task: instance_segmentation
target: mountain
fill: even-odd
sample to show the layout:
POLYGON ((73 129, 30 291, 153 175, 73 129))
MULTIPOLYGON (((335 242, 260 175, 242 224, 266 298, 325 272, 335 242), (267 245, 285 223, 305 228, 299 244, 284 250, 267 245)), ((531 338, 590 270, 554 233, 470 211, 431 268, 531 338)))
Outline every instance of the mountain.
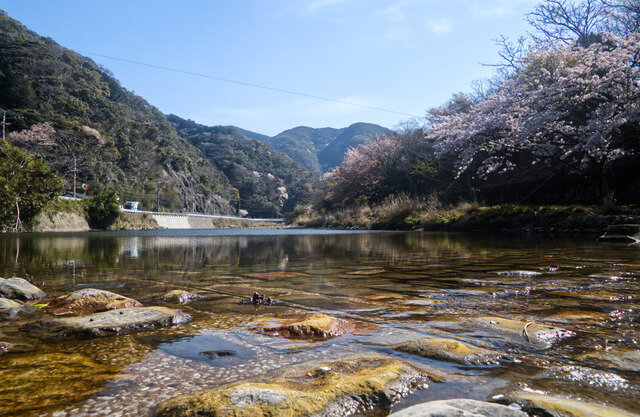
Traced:
POLYGON ((229 202, 237 193, 224 173, 205 157, 200 150, 178 135, 174 127, 159 110, 140 97, 122 87, 109 71, 87 58, 29 30, 0 10, 0 107, 8 111, 9 141, 43 157, 47 163, 56 168, 71 189, 75 162, 78 184, 87 183, 91 192, 105 186, 113 187, 123 199, 141 201, 144 208, 155 208, 156 188, 161 186, 160 199, 162 205, 168 209, 204 212, 232 212, 229 202))
POLYGON ((242 135, 236 127, 217 126, 209 127, 169 114, 168 119, 175 127, 179 134, 201 150, 212 163, 225 174, 231 183, 238 191, 241 208, 246 209, 252 217, 279 217, 285 212, 290 211, 298 204, 308 201, 313 186, 317 180, 314 175, 283 152, 276 150, 268 144, 242 135))
POLYGON ((301 164, 312 172, 318 175, 331 170, 341 163, 347 150, 351 147, 358 146, 368 138, 377 135, 391 134, 391 130, 378 125, 366 123, 355 123, 348 127, 340 129, 330 128, 314 128, 302 126, 287 130, 271 138, 267 138, 263 135, 253 133, 245 134, 243 130, 235 127, 231 127, 239 132, 269 144, 278 150, 285 152, 295 161, 301 164))
POLYGON ((248 138, 257 140, 263 142, 268 143, 270 137, 267 135, 262 134, 247 130, 236 126, 230 126, 225 126, 224 127, 232 129, 238 132, 242 135, 248 138))

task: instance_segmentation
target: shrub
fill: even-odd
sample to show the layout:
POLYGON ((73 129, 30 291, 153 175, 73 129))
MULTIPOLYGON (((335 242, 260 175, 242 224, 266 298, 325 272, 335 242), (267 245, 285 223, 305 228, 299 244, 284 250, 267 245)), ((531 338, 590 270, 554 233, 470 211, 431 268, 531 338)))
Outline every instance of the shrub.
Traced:
POLYGON ((86 205, 86 212, 89 224, 91 228, 105 229, 112 225, 116 221, 120 214, 120 207, 118 202, 118 198, 114 190, 104 189, 99 192, 89 200, 86 205))

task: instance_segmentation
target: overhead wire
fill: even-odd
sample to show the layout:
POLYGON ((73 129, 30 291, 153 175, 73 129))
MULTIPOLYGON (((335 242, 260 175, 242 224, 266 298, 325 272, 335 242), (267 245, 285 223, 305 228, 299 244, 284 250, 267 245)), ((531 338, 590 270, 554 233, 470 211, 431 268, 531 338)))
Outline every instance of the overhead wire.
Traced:
POLYGON ((230 83, 282 93, 331 102, 358 107, 395 114, 415 118, 423 117, 414 114, 373 106, 363 104, 305 93, 297 91, 273 87, 255 83, 242 81, 206 74, 159 65, 146 63, 134 60, 100 54, 84 51, 78 51, 83 54, 124 62, 152 68, 164 70, 179 73, 230 83))

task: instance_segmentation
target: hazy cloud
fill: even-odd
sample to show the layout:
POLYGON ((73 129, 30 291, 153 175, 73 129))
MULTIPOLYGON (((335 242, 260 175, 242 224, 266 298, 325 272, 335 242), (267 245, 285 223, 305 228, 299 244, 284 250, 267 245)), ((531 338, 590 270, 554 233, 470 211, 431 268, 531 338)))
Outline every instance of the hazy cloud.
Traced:
POLYGON ((427 22, 427 27, 431 33, 438 35, 446 34, 446 33, 450 32, 453 26, 453 22, 449 19, 445 18, 439 19, 429 19, 427 22))

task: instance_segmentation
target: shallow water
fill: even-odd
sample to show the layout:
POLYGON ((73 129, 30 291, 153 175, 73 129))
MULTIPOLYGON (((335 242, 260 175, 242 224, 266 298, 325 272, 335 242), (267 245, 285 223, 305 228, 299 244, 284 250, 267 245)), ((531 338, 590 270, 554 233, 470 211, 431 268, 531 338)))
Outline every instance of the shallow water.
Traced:
MULTIPOLYGON (((465 397, 485 400, 518 387, 606 404, 632 412, 640 413, 640 375, 636 370, 589 353, 638 349, 640 247, 597 245, 594 236, 482 235, 423 233, 381 233, 306 231, 187 230, 55 235, 0 235, 0 277, 25 276, 52 297, 85 287, 107 289, 148 304, 179 308, 195 318, 189 323, 169 328, 90 340, 47 343, 26 337, 19 327, 44 315, 39 310, 0 324, 0 340, 29 344, 36 350, 0 356, 0 415, 117 415, 146 416, 169 398, 250 378, 269 379, 300 363, 363 356, 392 356, 405 359, 447 380, 404 398, 392 411, 426 400, 465 397), (322 342, 300 342, 250 332, 256 318, 300 312, 323 312, 356 321, 356 332, 322 342), (464 366, 391 351, 390 344, 442 335, 501 352, 509 359, 492 366, 464 366), (557 326, 576 334, 549 345, 529 342, 518 335, 492 331, 468 320, 480 316, 494 316, 557 326), (175 288, 203 294, 202 299, 178 307, 155 298, 175 288), (283 302, 275 306, 240 305, 238 299, 249 297, 257 290, 283 302)), ((385 415, 389 410, 374 410, 371 415, 385 415)))

